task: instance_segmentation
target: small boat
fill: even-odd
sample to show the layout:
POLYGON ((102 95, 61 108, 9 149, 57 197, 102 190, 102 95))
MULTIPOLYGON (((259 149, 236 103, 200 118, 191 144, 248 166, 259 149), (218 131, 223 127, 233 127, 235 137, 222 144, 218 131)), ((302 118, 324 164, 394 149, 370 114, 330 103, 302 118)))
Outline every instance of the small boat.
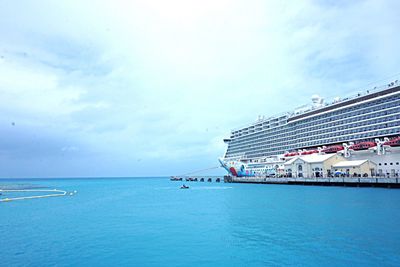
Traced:
POLYGON ((306 150, 308 151, 304 151, 299 154, 303 155, 308 155, 316 153, 318 153, 318 150, 306 150))
POLYGON ((345 148, 341 145, 333 145, 328 147, 327 147, 322 150, 322 152, 327 153, 335 153, 344 149, 345 148))
POLYGON ((286 157, 291 157, 299 155, 301 155, 297 152, 290 152, 292 153, 287 153, 283 155, 286 157))
POLYGON ((202 178, 201 177, 200 182, 204 182, 204 178, 202 178))
POLYGON ((354 144, 349 147, 349 149, 356 150, 354 151, 359 150, 366 150, 375 146, 376 146, 376 143, 374 142, 359 142, 361 143, 354 144))
POLYGON ((220 182, 220 178, 217 178, 216 181, 217 182, 219 183, 220 182))
POLYGON ((208 178, 207 182, 212 182, 212 179, 210 178, 208 178))
POLYGON ((189 186, 183 185, 179 188, 182 189, 189 189, 189 186))

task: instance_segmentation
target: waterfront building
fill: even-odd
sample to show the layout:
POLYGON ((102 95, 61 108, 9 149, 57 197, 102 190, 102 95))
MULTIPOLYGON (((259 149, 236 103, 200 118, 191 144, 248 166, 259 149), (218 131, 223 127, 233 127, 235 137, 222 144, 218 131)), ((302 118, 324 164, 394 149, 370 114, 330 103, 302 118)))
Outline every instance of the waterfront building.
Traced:
POLYGON ((376 174, 376 170, 377 164, 369 160, 366 159, 364 160, 342 161, 335 164, 332 167, 336 176, 340 175, 353 177, 355 176, 362 177, 366 177, 375 176, 376 174))
POLYGON ((327 177, 332 175, 332 166, 339 162, 345 161, 345 157, 335 154, 327 154, 321 155, 315 154, 313 155, 308 155, 295 157, 289 160, 284 164, 285 168, 286 176, 289 177, 327 177))

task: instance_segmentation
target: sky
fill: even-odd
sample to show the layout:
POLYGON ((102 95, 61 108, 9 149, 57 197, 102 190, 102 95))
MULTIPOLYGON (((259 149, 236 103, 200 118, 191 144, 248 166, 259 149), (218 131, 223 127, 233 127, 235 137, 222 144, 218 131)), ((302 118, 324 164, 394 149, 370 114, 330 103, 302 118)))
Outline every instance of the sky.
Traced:
MULTIPOLYGON (((400 16, 400 2, 395 0, 311 1, 205 0, 201 1, 177 0, 162 1, 142 0, 84 1, 0 0, 0 177, 79 177, 156 176, 179 175, 218 166, 218 158, 224 155, 226 146, 221 139, 228 137, 231 130, 255 121, 259 115, 272 116, 310 102, 311 95, 317 94, 327 99, 349 95, 400 76, 400 56, 398 52, 400 16)), ((207 171, 204 175, 225 174, 221 168, 207 171)))

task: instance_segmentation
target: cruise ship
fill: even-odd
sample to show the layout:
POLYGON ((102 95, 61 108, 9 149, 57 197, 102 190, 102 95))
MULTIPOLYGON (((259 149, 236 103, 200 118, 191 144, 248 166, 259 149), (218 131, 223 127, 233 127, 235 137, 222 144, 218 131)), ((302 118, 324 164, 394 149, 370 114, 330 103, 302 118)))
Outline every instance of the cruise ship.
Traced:
MULTIPOLYGON (((400 167, 400 82, 396 80, 384 85, 367 90, 350 97, 342 98, 336 98, 332 101, 325 103, 323 98, 316 95, 312 96, 312 103, 283 114, 267 118, 259 117, 257 121, 239 129, 232 130, 229 138, 224 139, 227 149, 224 156, 219 159, 221 166, 225 168, 229 175, 240 177, 251 176, 262 176, 271 177, 292 175, 291 170, 287 168, 289 162, 296 158, 304 158, 305 162, 310 156, 334 154, 340 155, 344 159, 352 162, 368 160, 377 166, 364 175, 380 177, 399 177, 400 167)), ((323 176, 329 176, 334 174, 336 170, 330 169, 317 174, 323 176)))

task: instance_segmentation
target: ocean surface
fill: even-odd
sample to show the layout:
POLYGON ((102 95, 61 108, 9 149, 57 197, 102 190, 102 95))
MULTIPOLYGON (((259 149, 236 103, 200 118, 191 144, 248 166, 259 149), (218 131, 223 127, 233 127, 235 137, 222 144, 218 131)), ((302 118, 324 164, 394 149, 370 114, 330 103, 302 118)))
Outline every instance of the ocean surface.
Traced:
POLYGON ((0 266, 228 266, 400 266, 400 190, 392 189, 240 184, 187 182, 191 189, 181 191, 182 182, 173 182, 165 178, 135 178, 129 179, 103 178, 99 179, 62 179, 0 180, 0 185, 27 184, 79 192, 74 196, 4 202, 0 203, 0 266))

